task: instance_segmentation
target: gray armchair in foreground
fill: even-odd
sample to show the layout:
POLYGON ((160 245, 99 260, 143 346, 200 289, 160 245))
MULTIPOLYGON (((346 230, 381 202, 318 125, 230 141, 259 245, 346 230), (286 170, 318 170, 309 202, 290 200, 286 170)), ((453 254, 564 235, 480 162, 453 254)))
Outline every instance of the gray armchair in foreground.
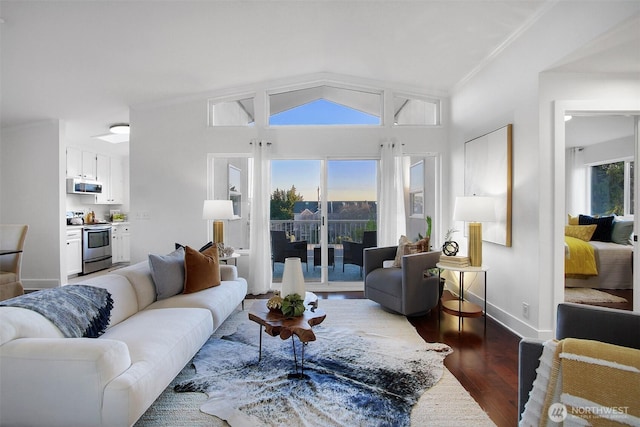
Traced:
POLYGON ((440 256, 440 251, 426 252, 402 256, 401 268, 393 267, 383 268, 383 261, 395 259, 397 246, 391 247, 369 248, 364 250, 364 283, 365 297, 378 303, 389 310, 408 316, 417 316, 426 314, 432 309, 438 305, 439 295, 439 278, 437 274, 431 275, 426 271, 436 266, 440 256))
MULTIPOLYGON (((625 347, 640 349, 640 313, 587 305, 570 303, 560 303, 557 309, 556 339, 574 338, 594 340, 625 347)), ((540 357, 543 350, 543 340, 524 338, 519 345, 519 393, 518 397, 519 405, 519 418, 521 417, 535 379, 540 357)))

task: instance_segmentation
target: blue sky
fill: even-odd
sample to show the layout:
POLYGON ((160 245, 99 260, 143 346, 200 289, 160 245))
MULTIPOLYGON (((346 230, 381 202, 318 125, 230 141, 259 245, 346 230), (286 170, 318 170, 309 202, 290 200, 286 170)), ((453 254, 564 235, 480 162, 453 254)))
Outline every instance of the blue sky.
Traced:
POLYGON ((274 115, 270 117, 270 125, 380 125, 380 118, 323 99, 320 99, 298 107, 290 109, 274 115))
MULTIPOLYGON (((327 165, 328 179, 327 200, 332 201, 376 201, 376 168, 377 162, 373 160, 330 160, 327 165)), ((321 160, 272 160, 272 193, 276 188, 288 190, 293 184, 306 201, 317 201, 321 177, 320 171, 321 165, 321 160)))

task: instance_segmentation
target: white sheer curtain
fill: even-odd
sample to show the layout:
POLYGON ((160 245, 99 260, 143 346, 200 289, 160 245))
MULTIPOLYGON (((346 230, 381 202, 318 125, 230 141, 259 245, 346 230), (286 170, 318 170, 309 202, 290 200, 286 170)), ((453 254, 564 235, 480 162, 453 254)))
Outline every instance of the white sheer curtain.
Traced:
POLYGON ((260 141, 252 141, 253 157, 253 162, 250 198, 251 202, 250 215, 250 265, 248 281, 248 293, 254 295, 263 294, 270 291, 272 276, 271 264, 270 231, 270 149, 271 143, 260 141))
POLYGON ((402 145, 396 142, 384 142, 381 148, 380 175, 379 209, 378 218, 378 246, 390 246, 397 245, 399 237, 406 233, 406 226, 405 203, 404 197, 405 193, 405 176, 407 172, 405 162, 403 158, 402 145))
POLYGON ((588 213, 587 196, 589 192, 587 186, 587 167, 584 163, 583 154, 583 148, 579 147, 571 147, 566 152, 566 192, 565 199, 567 213, 575 216, 588 213))

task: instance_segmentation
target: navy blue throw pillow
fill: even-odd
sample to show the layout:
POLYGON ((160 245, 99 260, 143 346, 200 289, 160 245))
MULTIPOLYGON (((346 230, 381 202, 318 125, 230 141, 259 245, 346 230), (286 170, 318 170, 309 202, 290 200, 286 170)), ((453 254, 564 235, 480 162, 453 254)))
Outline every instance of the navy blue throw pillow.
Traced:
MULTIPOLYGON (((213 246, 213 242, 211 241, 201 247, 199 250, 201 253, 213 246)), ((182 244, 176 242, 175 245, 175 249, 177 249, 181 247, 184 249, 186 249, 186 245, 182 245, 182 244)))
POLYGON ((614 216, 601 217, 599 218, 583 215, 579 215, 579 225, 587 225, 596 224, 597 226, 591 240, 596 241, 611 242, 612 231, 613 227, 614 216))

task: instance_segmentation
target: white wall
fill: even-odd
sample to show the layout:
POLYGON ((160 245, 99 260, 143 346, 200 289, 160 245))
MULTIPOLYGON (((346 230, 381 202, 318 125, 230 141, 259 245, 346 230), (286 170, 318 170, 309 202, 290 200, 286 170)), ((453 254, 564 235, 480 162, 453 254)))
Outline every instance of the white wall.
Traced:
MULTIPOLYGON (((614 162, 634 157, 635 151, 635 144, 633 136, 630 136, 585 147, 582 156, 585 165, 599 163, 614 162)), ((634 84, 631 80, 629 83, 634 84)))
POLYGON ((62 246, 64 239, 65 226, 63 220, 65 194, 64 183, 64 148, 60 145, 62 127, 58 121, 48 121, 20 127, 2 129, 0 152, 0 192, 2 199, 0 214, 0 222, 28 224, 29 228, 26 238, 22 262, 22 276, 24 288, 42 288, 59 286, 61 280, 62 246))
POLYGON ((355 127, 302 127, 270 128, 260 125, 266 122, 264 91, 270 86, 267 82, 237 91, 257 93, 256 108, 256 126, 244 128, 219 127, 207 128, 207 97, 169 104, 144 106, 133 108, 130 115, 132 132, 130 146, 131 188, 131 222, 136 235, 132 242, 132 262, 144 260, 149 252, 166 253, 172 250, 175 241, 195 246, 205 243, 208 235, 207 222, 201 219, 202 204, 207 195, 207 153, 243 154, 252 151, 249 142, 255 138, 272 142, 273 158, 379 157, 380 143, 386 139, 394 139, 402 142, 406 153, 447 152, 447 132, 445 126, 436 128, 377 126, 355 127), (140 219, 148 211, 149 220, 140 219))
MULTIPOLYGON (((550 139, 551 119, 551 100, 558 98, 557 88, 545 88, 544 93, 540 93, 539 77, 542 72, 638 10, 638 5, 630 3, 558 2, 519 38, 499 55, 486 67, 455 92, 451 99, 451 139, 452 151, 451 184, 448 203, 452 207, 455 196, 463 193, 464 142, 510 123, 514 125, 513 144, 513 209, 512 248, 484 242, 483 259, 491 268, 488 275, 489 314, 522 335, 546 337, 551 336, 554 323, 554 272, 556 268, 552 254, 555 240, 553 229, 554 154, 550 139), (525 318, 522 311, 522 302, 530 305, 529 317, 525 318)), ((608 93, 609 85, 602 86, 603 95, 608 93)), ((458 240, 467 243, 459 234, 458 240)))

